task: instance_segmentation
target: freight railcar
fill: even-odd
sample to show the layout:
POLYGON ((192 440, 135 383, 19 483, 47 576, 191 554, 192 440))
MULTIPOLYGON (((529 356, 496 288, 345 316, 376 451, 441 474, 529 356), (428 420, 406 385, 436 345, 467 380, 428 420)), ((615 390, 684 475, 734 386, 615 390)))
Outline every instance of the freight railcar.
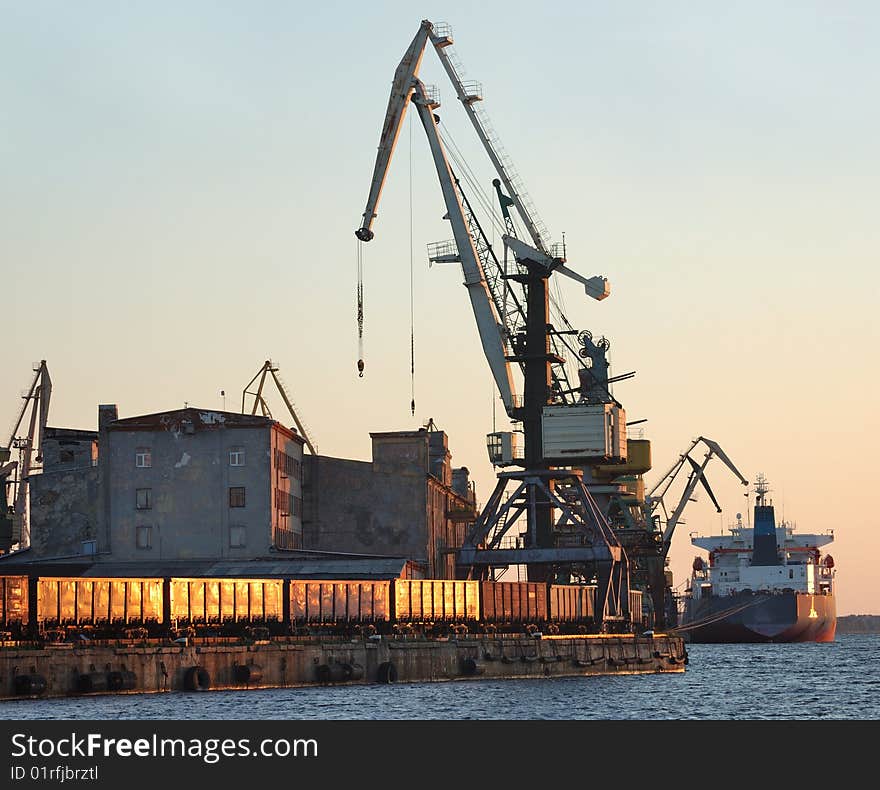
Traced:
POLYGON ((500 631, 538 631, 548 619, 548 584, 533 582, 514 582, 484 581, 480 583, 481 603, 481 615, 480 620, 484 630, 491 632, 500 631))
POLYGON ((595 605, 596 587, 584 585, 566 585, 550 584, 549 589, 550 601, 549 616, 550 622, 575 622, 595 617, 595 605))
POLYGON ((5 638, 14 639, 22 638, 28 626, 29 618, 28 576, 2 576, 0 580, 0 626, 5 638))
POLYGON ((222 633, 235 634, 247 629, 265 629, 271 633, 282 633, 284 616, 284 580, 275 579, 172 578, 168 580, 170 609, 169 623, 175 631, 193 634, 206 633, 222 633))
POLYGON ((394 619, 398 631, 409 632, 415 630, 435 632, 462 631, 468 630, 480 621, 481 614, 478 581, 395 579, 393 583, 394 595, 394 619))
MULTIPOLYGON (((418 632, 429 637, 451 633, 586 633, 600 630, 604 625, 595 585, 567 585, 526 582, 413 579, 373 580, 316 580, 248 578, 107 578, 0 576, 0 630, 10 638, 63 636, 73 630, 99 638, 196 635, 256 636, 319 634, 363 635, 418 632)), ((636 629, 642 626, 641 592, 630 591, 628 601, 636 629)), ((612 625, 616 630, 630 627, 618 617, 612 625)))
POLYGON ((387 631, 393 618, 392 582, 387 580, 380 581, 368 580, 341 581, 321 580, 289 580, 290 626, 294 633, 309 633, 316 630, 343 631, 375 633, 379 631, 387 631))
POLYGON ((75 627, 95 632, 95 636, 112 636, 142 628, 149 634, 158 634, 165 623, 163 599, 163 578, 99 578, 41 577, 36 580, 36 619, 35 624, 39 632, 44 632, 75 627))

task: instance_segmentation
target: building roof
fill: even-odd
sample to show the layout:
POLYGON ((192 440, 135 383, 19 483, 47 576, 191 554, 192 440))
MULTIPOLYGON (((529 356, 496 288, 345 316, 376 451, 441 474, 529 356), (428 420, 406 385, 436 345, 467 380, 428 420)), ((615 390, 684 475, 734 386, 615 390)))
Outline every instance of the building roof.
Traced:
POLYGON ((151 431, 185 432, 191 427, 191 431, 214 430, 229 428, 255 428, 275 426, 304 444, 305 439, 294 430, 269 417, 206 409, 187 408, 117 419, 107 425, 107 431, 151 431))
POLYGON ((303 552, 303 555, 255 560, 182 560, 127 562, 84 562, 82 558, 75 560, 44 561, 28 562, 22 559, 17 563, 6 561, 0 565, 0 572, 47 576, 66 576, 88 578, 155 578, 160 577, 197 578, 231 578, 349 579, 382 580, 402 577, 408 561, 402 557, 323 557, 303 552))
POLYGON ((428 431, 424 428, 420 428, 416 430, 386 431, 369 432, 370 438, 428 438, 428 431))
POLYGON ((73 440, 96 440, 99 435, 97 431, 54 427, 47 426, 44 430, 44 439, 55 439, 62 440, 66 439, 73 440))

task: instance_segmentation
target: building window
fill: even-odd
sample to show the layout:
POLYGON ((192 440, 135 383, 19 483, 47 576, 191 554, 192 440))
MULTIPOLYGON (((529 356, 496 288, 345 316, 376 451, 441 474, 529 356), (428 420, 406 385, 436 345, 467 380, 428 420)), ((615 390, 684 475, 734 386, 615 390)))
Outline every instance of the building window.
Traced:
POLYGON ((245 487, 229 487, 229 507, 245 507, 245 487))
POLYGON ((136 490, 136 509, 141 510, 149 510, 152 506, 152 488, 140 488, 136 490))
POLYGON ((290 477, 297 480, 301 480, 302 476, 301 465, 300 461, 280 450, 275 450, 275 465, 278 469, 282 477, 290 477))
POLYGON ((136 547, 139 549, 152 549, 152 526, 136 526, 136 547))
POLYGON ((139 447, 136 451, 136 468, 151 468, 152 464, 151 455, 151 448, 147 447, 139 447))
POLYGON ((59 455, 59 462, 63 464, 66 463, 73 463, 75 460, 75 454, 73 450, 65 449, 61 449, 59 455))
POLYGON ((81 541, 81 553, 84 555, 96 555, 96 540, 90 540, 86 541, 81 541))
POLYGON ((234 447, 229 449, 229 465, 235 467, 245 466, 245 451, 243 447, 234 447))
POLYGON ((230 526, 230 548, 241 548, 245 547, 246 528, 243 526, 230 526))
POLYGON ((290 511, 289 508, 290 503, 289 500, 289 494, 282 489, 275 488, 275 506, 282 517, 288 516, 290 511))

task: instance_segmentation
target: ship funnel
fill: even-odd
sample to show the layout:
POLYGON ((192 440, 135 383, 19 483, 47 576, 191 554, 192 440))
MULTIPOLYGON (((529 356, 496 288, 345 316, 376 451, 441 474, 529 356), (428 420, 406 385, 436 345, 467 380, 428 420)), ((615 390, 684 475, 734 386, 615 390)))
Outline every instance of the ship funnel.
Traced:
POLYGON ((774 566, 780 564, 776 533, 775 512, 772 504, 765 504, 767 500, 766 494, 768 489, 762 475, 759 475, 758 484, 756 485, 757 503, 754 507, 754 532, 752 566, 774 566))

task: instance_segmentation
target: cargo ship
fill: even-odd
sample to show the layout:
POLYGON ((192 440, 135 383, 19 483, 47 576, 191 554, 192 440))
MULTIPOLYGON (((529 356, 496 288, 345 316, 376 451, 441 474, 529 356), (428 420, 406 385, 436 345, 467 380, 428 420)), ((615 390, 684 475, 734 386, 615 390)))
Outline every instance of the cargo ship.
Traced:
POLYGON ((690 537, 692 544, 708 552, 708 563, 700 555, 695 558, 688 586, 679 601, 679 625, 676 631, 691 643, 834 642, 836 627, 836 612, 834 592, 835 563, 831 555, 822 553, 822 548, 834 541, 833 529, 821 534, 796 534, 793 525, 785 522, 777 524, 766 478, 758 474, 754 492, 753 525, 745 526, 739 513, 736 525, 719 535, 690 537))

